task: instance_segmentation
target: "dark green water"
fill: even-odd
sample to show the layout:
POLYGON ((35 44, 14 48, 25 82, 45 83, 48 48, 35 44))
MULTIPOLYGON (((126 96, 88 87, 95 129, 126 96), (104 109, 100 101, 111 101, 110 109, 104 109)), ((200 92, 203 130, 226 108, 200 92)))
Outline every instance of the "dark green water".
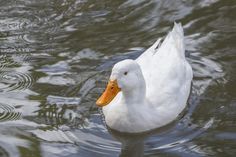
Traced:
POLYGON ((0 157, 7 157, 113 157, 117 156, 126 157, 137 157, 142 156, 157 157, 234 157, 236 153, 236 66, 236 1, 232 0, 120 0, 113 1, 103 0, 96 1, 92 0, 0 0, 0 157), (120 135, 107 131, 95 102, 105 87, 112 65, 120 60, 128 58, 136 58, 158 38, 165 35, 171 30, 174 21, 182 22, 185 31, 186 55, 194 70, 194 77, 192 94, 189 100, 189 106, 182 118, 162 131, 158 130, 147 134, 136 136, 120 135))

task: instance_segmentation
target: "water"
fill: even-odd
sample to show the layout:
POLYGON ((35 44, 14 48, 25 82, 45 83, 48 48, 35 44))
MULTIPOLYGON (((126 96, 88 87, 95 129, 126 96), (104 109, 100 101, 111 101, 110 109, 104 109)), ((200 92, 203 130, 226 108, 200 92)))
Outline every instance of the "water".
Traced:
POLYGON ((17 0, 10 0, 6 1, 0 0, 0 156, 7 157, 72 157, 76 156, 87 157, 93 156, 100 157, 113 157, 117 156, 128 157, 149 156, 172 157, 176 156, 187 157, 191 156, 196 157, 212 156, 216 157, 235 156, 236 152, 236 101, 235 97, 236 81, 235 65, 236 57, 236 2, 232 0, 167 0, 163 1, 145 0, 90 1, 84 0, 17 0), (186 55, 194 70, 193 88, 188 107, 180 119, 165 127, 146 134, 138 135, 125 135, 110 131, 105 127, 99 110, 95 105, 96 100, 105 87, 112 65, 123 59, 130 58, 136 58, 158 38, 165 35, 171 30, 174 21, 181 21, 185 30, 186 55))

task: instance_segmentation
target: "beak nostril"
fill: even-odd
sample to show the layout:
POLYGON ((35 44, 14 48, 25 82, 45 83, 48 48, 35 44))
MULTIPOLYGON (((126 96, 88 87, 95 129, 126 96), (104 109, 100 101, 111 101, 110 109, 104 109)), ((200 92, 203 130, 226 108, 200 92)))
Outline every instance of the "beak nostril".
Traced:
POLYGON ((102 107, 108 105, 114 98, 118 93, 120 90, 120 88, 119 88, 117 83, 115 79, 114 81, 109 81, 105 90, 103 93, 98 99, 96 103, 98 107, 102 107))

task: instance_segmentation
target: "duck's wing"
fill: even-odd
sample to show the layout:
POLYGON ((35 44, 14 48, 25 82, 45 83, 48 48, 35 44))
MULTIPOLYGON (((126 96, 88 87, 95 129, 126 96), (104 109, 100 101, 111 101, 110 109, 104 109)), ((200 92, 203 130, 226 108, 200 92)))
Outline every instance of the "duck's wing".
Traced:
POLYGON ((151 103, 159 106, 163 104, 168 105, 179 105, 177 104, 185 105, 189 95, 192 78, 193 76, 191 67, 185 58, 184 35, 182 25, 175 23, 173 30, 167 35, 162 44, 158 48, 159 42, 160 44, 160 39, 156 42, 138 58, 136 60, 140 66, 142 70, 146 83, 146 91, 147 97, 151 103))

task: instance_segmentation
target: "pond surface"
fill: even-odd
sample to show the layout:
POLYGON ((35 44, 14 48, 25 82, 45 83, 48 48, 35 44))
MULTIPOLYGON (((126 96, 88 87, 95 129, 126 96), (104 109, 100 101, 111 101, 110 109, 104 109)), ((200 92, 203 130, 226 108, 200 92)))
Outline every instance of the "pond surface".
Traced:
POLYGON ((0 0, 0 157, 7 157, 103 157, 136 157, 141 156, 154 157, 203 157, 207 156, 222 157, 235 156, 236 152, 236 33, 236 1, 232 0, 120 0, 113 1, 103 0, 16 0, 0 0), (105 126, 100 111, 95 105, 95 101, 104 89, 112 67, 116 62, 128 58, 136 58, 158 38, 164 36, 171 30, 174 21, 182 22, 185 33, 186 55, 194 70, 194 78, 192 92, 187 110, 181 118, 166 128, 149 133, 136 136, 118 134, 114 132, 109 132, 105 126))

